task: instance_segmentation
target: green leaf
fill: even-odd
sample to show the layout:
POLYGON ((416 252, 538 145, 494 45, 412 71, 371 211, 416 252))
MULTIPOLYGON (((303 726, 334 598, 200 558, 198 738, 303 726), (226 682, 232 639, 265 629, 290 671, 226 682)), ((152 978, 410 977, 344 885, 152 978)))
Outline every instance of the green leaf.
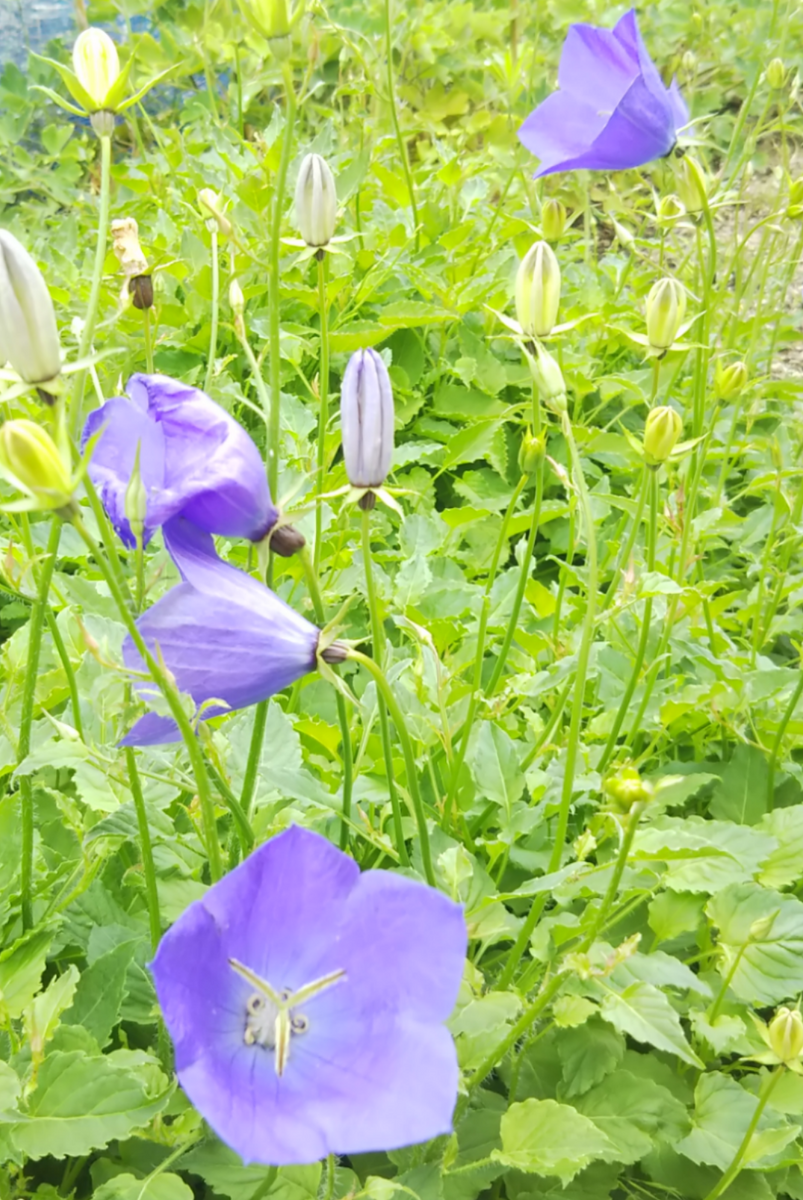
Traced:
POLYGON ((688 1132, 689 1122, 686 1107, 667 1089, 650 1080, 638 1078, 627 1071, 619 1069, 607 1076, 602 1083, 576 1101, 578 1111, 591 1118, 616 1148, 615 1160, 634 1164, 651 1151, 654 1139, 665 1139, 673 1142, 688 1132))
POLYGON ((686 1041, 678 1015, 665 994, 652 984, 641 982, 628 986, 619 994, 606 987, 600 1015, 615 1028, 639 1041, 676 1055, 684 1061, 695 1066, 702 1067, 702 1063, 686 1041))
POLYGON ((48 985, 47 989, 35 997, 24 1013, 24 1024, 34 1060, 41 1058, 46 1044, 52 1037, 58 1026, 62 1012, 71 1005, 79 978, 79 971, 72 963, 63 974, 54 977, 48 985))
POLYGON ((777 846, 763 862, 759 880, 767 888, 781 888, 789 886, 803 876, 803 804, 789 807, 776 809, 763 817, 760 828, 765 832, 777 840, 777 846))
POLYGON ((110 1039, 112 1030, 119 1020, 125 985, 126 972, 133 959, 141 939, 135 935, 98 957, 81 975, 73 1004, 64 1017, 64 1023, 83 1026, 97 1041, 102 1049, 110 1039))
POLYGON ((766 812, 767 800, 768 767, 765 754, 754 746, 741 744, 737 746, 714 793, 710 806, 710 812, 717 819, 734 821, 740 824, 757 825, 766 812))
POLYGON ((141 1179, 127 1173, 116 1175, 94 1191, 93 1200, 193 1200, 193 1191, 178 1175, 168 1172, 163 1172, 141 1179))
POLYGON ((32 1158, 79 1156, 106 1145, 113 1139, 126 1137, 132 1130, 145 1125, 168 1103, 170 1088, 155 1096, 148 1093, 141 1079, 123 1067, 114 1065, 107 1056, 89 1057, 81 1051, 62 1052, 54 1051, 46 1057, 40 1070, 36 1088, 29 1098, 27 1111, 22 1120, 13 1123, 10 1132, 17 1147, 32 1158))
MULTIPOLYGON (((676 1149, 695 1163, 715 1166, 723 1170, 729 1166, 746 1132, 758 1104, 758 1098, 743 1088, 734 1080, 718 1072, 709 1072, 701 1076, 696 1089, 692 1131, 677 1143, 676 1149)), ((797 1136, 798 1127, 787 1124, 769 1107, 763 1112, 757 1127, 759 1138, 748 1152, 748 1163, 777 1152, 797 1136), (768 1140, 760 1135, 771 1131, 772 1137, 768 1140)))
POLYGON ((724 889, 709 901, 706 908, 709 918, 719 931, 718 943, 723 956, 720 971, 727 974, 738 957, 730 983, 732 991, 742 999, 757 1004, 769 1004, 794 997, 803 987, 803 904, 794 897, 762 888, 756 884, 741 884, 724 889), (755 922, 774 915, 774 920, 763 922, 768 927, 755 929, 755 922))
POLYGON ((520 798, 525 786, 525 779, 520 767, 520 752, 518 744, 497 723, 485 721, 481 723, 472 740, 470 755, 470 765, 478 788, 487 800, 494 802, 504 809, 509 823, 511 818, 513 806, 520 798))
MULTIPOLYGON (((181 1159, 182 1168, 202 1177, 214 1191, 233 1200, 249 1200, 265 1180, 266 1168, 258 1164, 245 1165, 239 1155, 215 1137, 210 1137, 181 1159)), ((274 1181, 266 1195, 271 1200, 316 1200, 321 1174, 321 1163, 305 1166, 280 1168, 274 1181)))
POLYGON ((4 1013, 6 1018, 18 1018, 39 990, 48 951, 53 938, 53 930, 41 930, 24 935, 0 955, 0 1018, 4 1013))
POLYGON ((554 1101, 529 1099, 521 1103, 513 1103, 503 1117, 501 1124, 502 1151, 493 1151, 492 1158, 511 1168, 546 1176, 555 1175, 566 1184, 594 1159, 612 1157, 615 1148, 594 1123, 571 1106, 554 1101))
POLYGON ((582 1094, 601 1081, 619 1065, 625 1052, 625 1041, 622 1036, 599 1018, 592 1018, 584 1026, 563 1033, 557 1041, 557 1047, 562 1066, 566 1097, 571 1098, 582 1094))

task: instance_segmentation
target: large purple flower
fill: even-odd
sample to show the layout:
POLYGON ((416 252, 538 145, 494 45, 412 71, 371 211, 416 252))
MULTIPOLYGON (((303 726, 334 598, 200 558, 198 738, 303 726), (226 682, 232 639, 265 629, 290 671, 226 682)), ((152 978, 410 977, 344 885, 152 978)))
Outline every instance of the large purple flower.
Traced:
POLYGON ((522 144, 541 160, 538 176, 578 168, 613 170, 636 167, 669 153, 675 144, 678 130, 687 123, 690 115, 674 79, 667 90, 646 49, 639 30, 635 10, 631 10, 622 17, 612 31, 585 24, 571 25, 562 50, 558 76, 559 90, 550 95, 525 121, 518 132, 522 144))
MULTIPOLYGON (((211 537, 183 518, 174 518, 164 528, 165 543, 184 580, 138 619, 137 625, 150 651, 161 655, 181 691, 189 693, 197 707, 214 698, 225 704, 204 709, 204 718, 252 705, 283 689, 315 668, 319 630, 251 576, 218 558, 211 537)), ((178 728, 170 717, 149 713, 140 719, 122 741, 123 745, 142 745, 178 741, 178 728)), ((146 668, 129 635, 123 645, 123 657, 128 668, 141 671, 146 668)), ((155 694, 155 684, 144 682, 136 685, 146 699, 155 694)))
POLYGON ((127 546, 136 545, 125 511, 125 497, 140 446, 140 472, 147 495, 144 540, 146 544, 156 528, 178 514, 208 533, 260 540, 274 527, 279 516, 270 496, 263 459, 246 430, 205 393, 165 376, 134 374, 127 384, 127 396, 111 399, 88 416, 81 444, 102 429, 88 472, 116 529, 127 546))
POLYGON ((187 909, 162 940, 152 966, 159 1003, 175 1045, 177 1073, 183 1089, 217 1134, 248 1162, 283 1165, 312 1162, 328 1154, 390 1150, 449 1132, 457 1093, 458 1071, 453 1041, 443 1023, 454 1009, 467 945, 461 907, 433 889, 386 871, 359 872, 357 865, 320 835, 294 826, 264 845, 187 909))

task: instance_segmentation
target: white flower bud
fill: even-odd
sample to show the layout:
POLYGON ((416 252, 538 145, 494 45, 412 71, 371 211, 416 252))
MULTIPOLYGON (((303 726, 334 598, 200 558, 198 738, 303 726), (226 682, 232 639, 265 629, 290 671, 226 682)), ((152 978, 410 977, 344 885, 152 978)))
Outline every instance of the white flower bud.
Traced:
POLYGON ((358 351, 351 356, 344 373, 341 395, 341 436, 347 476, 354 488, 377 488, 383 484, 391 465, 394 442, 394 410, 392 389, 387 367, 379 354, 372 349, 358 351))
POLYGON ((334 233, 337 215, 337 201, 335 181, 331 170, 325 160, 318 154, 307 154, 301 163, 295 193, 296 220, 303 239, 310 247, 322 248, 328 244, 334 233))
POLYGON ((557 258, 547 242, 541 241, 535 243, 522 260, 518 269, 515 286, 515 299, 518 322, 527 337, 545 337, 550 334, 556 322, 560 299, 561 276, 557 258))
POLYGON ((43 384, 56 378, 61 370, 58 334, 53 304, 42 274, 30 255, 9 231, 0 229, 0 361, 9 362, 26 383, 43 384))

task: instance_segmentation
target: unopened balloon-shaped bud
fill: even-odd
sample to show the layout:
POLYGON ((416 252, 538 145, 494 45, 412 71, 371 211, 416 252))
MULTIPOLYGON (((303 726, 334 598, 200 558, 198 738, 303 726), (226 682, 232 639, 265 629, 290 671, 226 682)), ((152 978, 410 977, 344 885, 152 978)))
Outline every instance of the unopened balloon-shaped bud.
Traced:
POLYGON ((234 317, 235 331, 238 338, 242 341, 246 335, 244 319, 245 303, 245 299, 240 285, 237 279, 233 278, 230 283, 229 288, 229 302, 233 312, 234 317))
POLYGON ((72 55, 75 74, 80 84, 92 102, 93 110, 101 110, 105 108, 108 95, 120 75, 120 65, 116 45, 109 35, 100 28, 91 27, 81 32, 75 42, 72 55))
POLYGON ((296 219, 302 237, 308 246, 321 249, 327 246, 334 233, 337 215, 337 200, 334 176, 326 161, 319 155, 313 153, 305 156, 300 167, 295 194, 296 219))
POLYGON ((562 236, 566 225, 567 214, 565 206, 561 201, 553 197, 549 197, 542 202, 541 221, 543 236, 549 242, 558 242, 562 236))
POLYGON ((394 443, 394 407, 391 383, 387 368, 381 356, 373 349, 356 351, 349 360, 343 378, 341 396, 341 433, 346 472, 351 486, 361 489, 375 489, 383 484, 391 465, 394 443))
POLYGON ((567 410, 565 382, 559 364, 540 343, 536 342, 532 348, 532 353, 527 353, 528 362, 532 376, 542 400, 555 412, 561 414, 567 410))
POLYGON ((662 197, 657 207, 656 219, 660 228, 665 230, 674 227, 685 214, 685 208, 679 196, 673 193, 662 197))
POLYGON ((775 57, 769 62, 766 72, 766 78, 770 88, 775 90, 779 90, 783 88, 786 82, 787 76, 787 70, 782 59, 775 57))
POLYGON ((635 803, 644 803, 652 798, 654 790, 651 784, 642 780, 636 767, 622 767, 613 775, 608 777, 604 783, 604 790, 619 810, 628 813, 635 803))
POLYGON ((718 359, 715 369, 715 388, 717 396, 721 399, 726 400, 737 398, 743 391, 748 381, 748 373, 746 364, 742 361, 725 365, 722 361, 718 359))
POLYGON ((527 337, 547 337, 551 332, 556 322, 560 300, 561 276, 557 258, 547 242, 539 241, 532 246, 520 263, 515 281, 515 300, 518 323, 527 337))
POLYGON ((779 1008, 768 1026, 768 1032, 770 1047, 781 1062, 785 1064, 792 1063, 799 1059, 803 1050, 803 1019, 799 1010, 783 1007, 779 1008))
POLYGON ((147 491, 143 482, 140 467, 141 442, 138 442, 132 471, 124 499, 124 511, 132 532, 138 544, 142 541, 147 513, 147 491))
POLYGON ((680 413, 668 406, 659 406, 651 410, 646 419, 643 443, 646 462, 650 466, 656 468, 667 461, 675 447, 682 432, 683 425, 680 413))
POLYGON ((215 223, 210 227, 216 227, 223 237, 228 237, 232 234, 233 228, 231 223, 222 210, 221 198, 211 189, 205 188, 199 191, 198 196, 199 203, 208 215, 208 220, 215 223))
POLYGON ((0 428, 0 475, 26 495, 27 503, 16 503, 15 507, 45 510, 60 509, 69 504, 73 489, 69 466, 62 458, 55 443, 46 430, 28 419, 15 419, 4 422, 0 428))
POLYGON ((686 75, 692 75, 696 68, 696 57, 693 51, 687 49, 683 54, 681 60, 681 67, 686 75))
POLYGON ((272 53, 279 59, 285 59, 290 51, 290 24, 286 0, 240 0, 242 10, 248 20, 269 42, 272 53))
POLYGON ((707 205, 707 197, 709 189, 709 182, 705 172, 699 162, 690 155, 684 155, 680 160, 676 160, 676 182, 678 194, 688 213, 701 212, 707 205))
POLYGON ((678 335, 686 312, 686 292, 681 284, 669 276, 653 284, 646 301, 646 320, 648 341, 653 350, 664 353, 671 347, 678 335))
POLYGON ((522 474, 532 474, 544 459, 546 452, 546 438, 544 432, 535 437, 528 428, 523 438, 518 455, 518 464, 522 474))
POLYGON ((52 300, 42 274, 33 259, 10 231, 0 229, 0 361, 9 363, 26 383, 41 386, 46 393, 46 384, 56 379, 61 369, 58 333, 52 300))

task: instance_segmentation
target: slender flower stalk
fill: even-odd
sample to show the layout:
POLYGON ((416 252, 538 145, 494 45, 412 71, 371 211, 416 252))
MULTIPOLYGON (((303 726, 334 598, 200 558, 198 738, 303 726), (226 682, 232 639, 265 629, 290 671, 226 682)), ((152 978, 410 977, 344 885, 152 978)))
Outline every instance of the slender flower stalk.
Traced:
POLYGON ((70 694, 74 728, 83 742, 84 737, 79 694, 76 677, 54 613, 52 609, 48 604, 45 614, 49 632, 53 640, 54 646, 65 674, 70 694))
POLYGON ((161 936, 162 926, 153 851, 146 808, 136 761, 134 748, 126 747, 125 752, 127 775, 136 813, 148 913, 152 952, 156 952, 161 936))
POLYGON ((638 531, 641 525, 645 505, 648 494, 647 481, 647 474, 649 469, 644 466, 639 496, 627 538, 623 546, 612 575, 611 582, 602 604, 603 612, 609 607, 617 593, 619 581, 623 571, 627 568, 633 549, 638 531))
MULTIPOLYGON (((93 337, 97 321, 109 222, 110 200, 111 136, 100 136, 101 156, 101 184, 95 259, 89 300, 78 350, 78 360, 83 360, 91 351, 93 337)), ((77 374, 73 396, 70 425, 73 433, 77 433, 82 421, 82 412, 87 373, 87 369, 83 368, 77 374)))
POLYGON ((315 526, 314 557, 314 570, 317 576, 320 567, 322 522, 322 495, 324 488, 324 475, 326 464, 325 440, 328 421, 329 361, 328 307, 326 283, 326 258, 325 251, 318 250, 317 255, 317 272, 320 324, 319 412, 317 452, 315 526))
POLYGON ((621 881, 645 805, 645 801, 637 801, 632 806, 626 822, 624 833, 608 887, 598 910, 591 928, 580 945, 579 952, 583 953, 590 949, 599 934, 603 929, 615 901, 621 881))
POLYGON ((200 745, 179 697, 164 670, 152 655, 140 633, 119 581, 109 562, 92 537, 79 514, 73 517, 73 525, 92 555, 106 582, 128 633, 155 682, 163 693, 186 746, 196 781, 212 881, 216 882, 223 874, 222 858, 217 833, 213 797, 200 745))
MULTIPOLYGON (((203 390, 209 394, 213 379, 217 351, 220 299, 220 275, 218 233, 217 225, 210 218, 211 258, 212 304, 210 338, 204 386, 203 390)), ((149 365, 149 372, 153 369, 149 365)))
MULTIPOLYGON (((21 764, 30 752, 30 745, 36 684, 39 677, 39 662, 44 624, 50 586, 56 561, 62 522, 57 514, 52 520, 44 561, 41 568, 37 594, 29 620, 28 645, 17 748, 17 765, 21 764)), ((19 775, 22 832, 20 885, 22 926, 24 931, 33 927, 33 907, 32 896, 34 829, 33 793, 30 774, 19 775)))
POLYGON ((420 242, 418 225, 419 225, 414 185, 406 146, 399 122, 395 93, 391 12, 391 0, 385 0, 384 6, 386 45, 387 88, 392 121, 401 160, 415 228, 415 250, 418 251, 420 242))
POLYGON ((780 1063, 766 1080, 763 1086, 753 1115, 743 1138, 730 1164, 726 1169, 718 1182, 706 1196, 704 1200, 715 1200, 727 1190, 740 1173, 751 1142, 767 1104, 776 1086, 784 1073, 784 1064, 780 1063))
POLYGON ((768 765, 768 770, 766 800, 768 812, 774 809, 775 790, 775 776, 783 738, 803 693, 803 667, 798 670, 798 680, 780 723, 771 750, 768 765))
POLYGON ((418 784, 417 769, 411 741, 402 711, 382 670, 374 660, 354 649, 349 649, 348 658, 362 664, 371 674, 383 696, 391 717, 396 727, 404 756, 408 787, 418 829, 423 867, 426 881, 435 888, 436 882, 432 864, 428 832, 423 804, 418 784))
MULTIPOLYGON (((394 843, 402 865, 408 866, 410 862, 404 838, 401 809, 395 783, 391 739, 386 705, 381 694, 377 695, 377 704, 387 783, 393 818, 394 843)), ((373 655, 380 668, 384 671, 385 657, 385 638, 373 575, 373 568, 370 544, 370 511, 365 508, 362 512, 362 546, 366 588, 372 631, 373 655)))

